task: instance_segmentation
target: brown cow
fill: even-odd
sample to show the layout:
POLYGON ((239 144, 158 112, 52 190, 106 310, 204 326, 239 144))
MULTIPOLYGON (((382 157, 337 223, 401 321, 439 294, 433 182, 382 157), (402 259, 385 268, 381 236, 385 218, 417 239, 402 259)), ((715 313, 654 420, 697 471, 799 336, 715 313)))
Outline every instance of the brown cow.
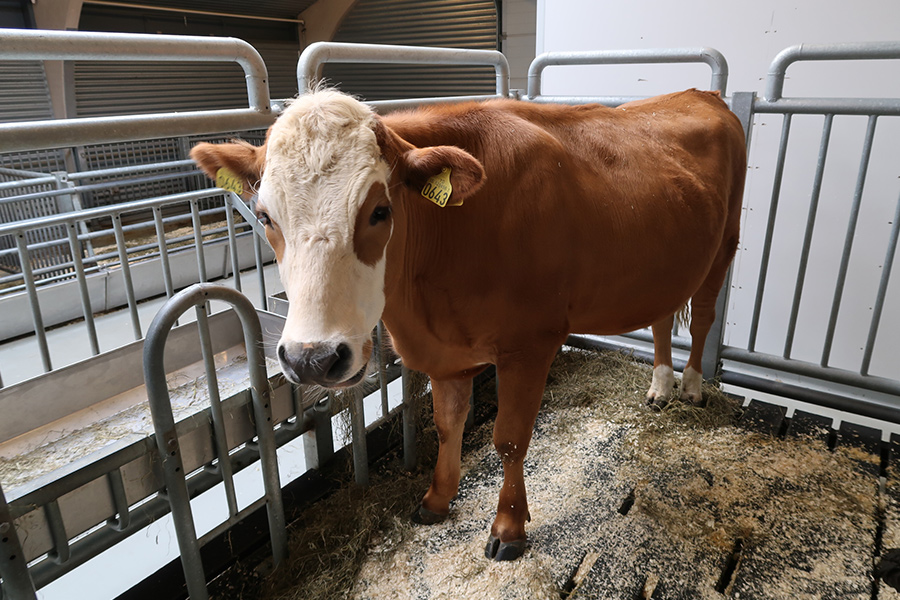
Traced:
POLYGON ((360 102, 327 89, 297 98, 271 128, 265 146, 198 144, 191 155, 210 176, 225 165, 254 187, 261 179, 256 210, 275 251, 290 307, 278 352, 285 375, 292 381, 335 387, 354 385, 363 378, 371 352, 371 330, 382 317, 406 366, 430 375, 440 448, 432 483, 415 516, 422 523, 446 519, 459 484, 461 442, 473 376, 490 364, 496 365, 500 385, 494 442, 503 462, 504 481, 485 554, 497 560, 513 560, 525 550, 527 510, 523 465, 550 363, 570 332, 617 334, 648 326, 653 328, 656 355, 649 401, 660 404, 674 390, 670 334, 674 314, 691 300, 693 347, 682 384, 682 399, 699 400, 703 344, 714 317, 716 297, 737 247, 746 156, 742 127, 717 94, 692 90, 626 104, 619 107, 540 105, 510 100, 432 107, 380 117, 360 102))

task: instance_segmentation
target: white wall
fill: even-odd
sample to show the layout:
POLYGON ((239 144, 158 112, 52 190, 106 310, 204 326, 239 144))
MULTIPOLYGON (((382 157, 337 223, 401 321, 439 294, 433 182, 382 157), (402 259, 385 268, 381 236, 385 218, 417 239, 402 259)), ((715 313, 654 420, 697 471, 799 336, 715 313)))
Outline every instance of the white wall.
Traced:
MULTIPOLYGON (((835 0, 764 0, 754 3, 648 0, 615 3, 590 0, 538 0, 537 51, 709 46, 724 53, 730 68, 728 91, 763 91, 768 66, 779 51, 795 44, 900 40, 900 4, 892 0, 863 0, 849 4, 835 0)), ((874 299, 884 260, 887 240, 900 193, 900 117, 884 117, 879 120, 836 336, 831 364, 857 371, 869 327, 874 299)), ((834 292, 835 279, 860 160, 860 151, 866 124, 866 117, 837 117, 834 125, 793 356, 818 363, 834 292)), ((794 289, 823 117, 803 116, 794 118, 780 203, 757 349, 781 355, 794 289)), ((772 174, 782 117, 759 115, 755 121, 746 195, 742 247, 735 266, 726 342, 739 346, 746 343, 772 186, 772 174)), ((556 67, 544 71, 543 94, 650 95, 691 87, 708 88, 710 71, 705 65, 556 67)), ((788 69, 784 96, 858 96, 900 98, 900 61, 862 62, 797 63, 788 69)), ((900 262, 896 260, 870 372, 896 379, 900 370, 900 262)))

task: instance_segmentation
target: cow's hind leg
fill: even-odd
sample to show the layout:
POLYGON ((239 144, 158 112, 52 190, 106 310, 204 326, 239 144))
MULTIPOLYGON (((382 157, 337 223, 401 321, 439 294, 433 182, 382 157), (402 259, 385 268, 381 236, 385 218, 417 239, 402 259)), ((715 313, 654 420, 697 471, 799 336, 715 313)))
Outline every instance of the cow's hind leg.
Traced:
POLYGON ((539 409, 548 372, 557 347, 541 355, 519 356, 498 360, 497 369, 499 383, 498 398, 498 410, 494 430, 494 445, 502 460, 504 480, 499 497, 497 513, 485 551, 487 557, 498 561, 513 560, 524 554, 526 540, 525 523, 530 520, 525 487, 523 464, 532 436, 535 420, 539 409))
POLYGON ((449 513, 449 503, 457 494, 460 477, 461 448, 464 428, 469 409, 469 403, 472 387, 472 378, 447 380, 431 379, 434 411, 434 419, 439 439, 439 451, 432 482, 422 501, 421 505, 413 515, 413 520, 420 523, 432 524, 445 520, 449 513))
POLYGON ((671 339, 674 320, 674 315, 660 321, 652 326, 652 330, 654 342, 654 366, 651 386, 647 393, 647 404, 661 408, 665 406, 674 388, 675 380, 672 362, 671 339))
POLYGON ((715 319, 715 306, 729 267, 737 248, 737 233, 726 238, 704 282, 691 299, 691 320, 690 331, 692 340, 691 351, 682 379, 680 398, 695 405, 699 405, 702 401, 701 388, 703 378, 702 367, 702 360, 707 336, 715 319))

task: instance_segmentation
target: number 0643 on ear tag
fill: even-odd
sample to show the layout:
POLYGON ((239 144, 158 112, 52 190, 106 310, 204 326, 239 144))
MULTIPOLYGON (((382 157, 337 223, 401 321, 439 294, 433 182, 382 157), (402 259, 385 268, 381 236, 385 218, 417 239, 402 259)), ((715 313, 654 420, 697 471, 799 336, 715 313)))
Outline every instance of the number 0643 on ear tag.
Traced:
POLYGON ((462 205, 463 201, 455 202, 450 202, 452 191, 452 186, 450 181, 451 167, 444 167, 440 173, 429 178, 426 182, 421 191, 421 195, 435 204, 440 207, 462 205))

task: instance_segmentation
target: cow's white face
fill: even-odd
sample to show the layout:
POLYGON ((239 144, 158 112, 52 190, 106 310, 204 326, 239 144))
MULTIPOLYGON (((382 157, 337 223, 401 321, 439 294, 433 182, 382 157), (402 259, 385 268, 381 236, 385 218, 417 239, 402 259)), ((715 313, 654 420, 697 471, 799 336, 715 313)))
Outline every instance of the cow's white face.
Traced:
POLYGON ((270 129, 265 147, 257 148, 245 143, 197 144, 190 155, 211 178, 225 166, 251 187, 260 180, 255 210, 278 260, 280 275, 290 304, 278 351, 281 368, 290 381, 334 387, 354 385, 363 379, 372 350, 371 334, 385 307, 386 247, 393 231, 392 200, 388 190, 418 198, 412 201, 429 203, 419 195, 428 180, 445 172, 449 174, 455 200, 461 201, 480 189, 485 177, 483 166, 467 152, 452 146, 416 148, 385 126, 367 106, 337 91, 325 90, 301 96, 290 105, 270 129), (400 183, 391 189, 388 178, 393 175, 400 183))
POLYGON ((372 351, 371 333, 384 309, 385 248, 392 230, 391 208, 387 185, 389 171, 374 134, 375 118, 367 107, 338 92, 323 92, 298 98, 270 129, 256 213, 267 226, 267 235, 276 253, 281 278, 289 300, 289 311, 277 352, 284 372, 293 381, 331 386, 352 385, 361 380, 372 351))

